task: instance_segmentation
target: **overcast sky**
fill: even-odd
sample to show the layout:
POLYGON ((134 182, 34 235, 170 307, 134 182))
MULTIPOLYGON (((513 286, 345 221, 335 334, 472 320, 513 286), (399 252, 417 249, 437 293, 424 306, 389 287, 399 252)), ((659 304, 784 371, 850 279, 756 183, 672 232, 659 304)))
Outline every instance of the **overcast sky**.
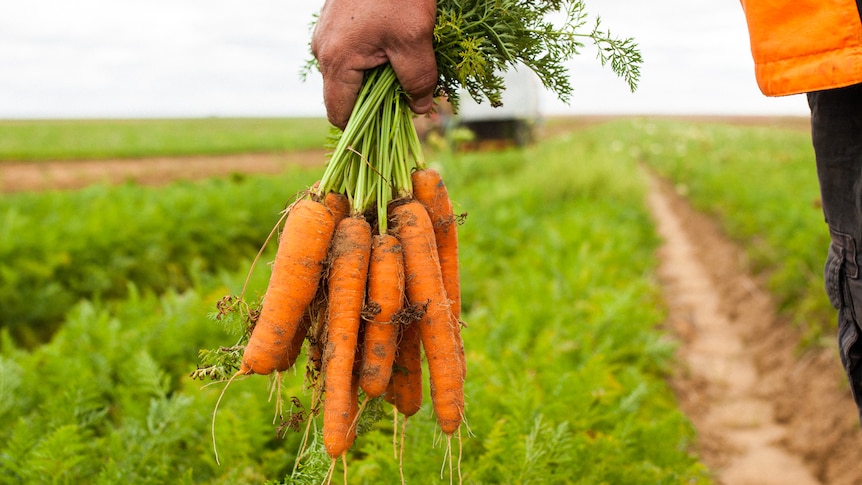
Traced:
MULTIPOLYGON (((323 0, 31 0, 5 2, 0 8, 0 118, 216 116, 323 116, 320 75, 316 74, 302 83, 298 73, 308 55, 309 24, 323 0)), ((754 78, 744 17, 738 0, 588 0, 587 11, 602 16, 603 24, 617 35, 636 37, 644 58, 640 88, 634 93, 595 59, 595 49, 588 45, 571 65, 574 96, 567 106, 548 94, 541 97, 542 111, 548 114, 700 114, 807 115, 805 96, 766 98, 759 93, 754 78)))

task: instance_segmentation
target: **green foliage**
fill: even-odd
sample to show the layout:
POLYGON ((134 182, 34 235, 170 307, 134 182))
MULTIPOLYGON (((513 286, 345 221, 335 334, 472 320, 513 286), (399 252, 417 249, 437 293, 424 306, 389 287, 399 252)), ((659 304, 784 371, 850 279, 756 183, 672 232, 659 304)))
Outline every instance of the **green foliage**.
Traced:
MULTIPOLYGON (((658 240, 643 204, 645 184, 633 163, 615 158, 602 148, 605 136, 586 133, 524 151, 462 156, 439 164, 458 210, 470 210, 460 230, 464 335, 467 355, 467 427, 449 443, 439 435, 428 401, 421 412, 408 420, 404 452, 404 473, 408 483, 446 482, 450 473, 468 483, 709 483, 705 470, 689 452, 694 430, 679 411, 664 379, 672 361, 673 347, 657 328, 665 316, 653 275, 658 240)), ((383 419, 369 432, 360 434, 347 458, 349 483, 375 483, 398 476, 398 461, 392 458, 392 426, 383 419)))
POLYGON ((200 364, 190 375, 193 379, 223 381, 230 379, 240 368, 244 349, 259 314, 260 303, 250 305, 239 296, 227 295, 217 302, 216 311, 211 314, 211 318, 221 324, 230 333, 239 337, 235 345, 227 347, 223 346, 213 349, 199 349, 200 364))
POLYGON ((657 240, 643 205, 644 186, 634 164, 620 162, 603 149, 603 136, 586 133, 522 152, 509 152, 505 161, 485 155, 469 157, 446 166, 446 177, 456 203, 470 212, 460 234, 462 238, 463 284, 468 360, 468 422, 475 439, 465 438, 463 470, 468 483, 671 483, 706 481, 700 466, 685 453, 693 433, 662 380, 672 356, 672 347, 655 328, 665 316, 651 274, 657 240), (503 166, 491 179, 470 176, 472 165, 484 170, 499 161, 503 166))
POLYGON ((0 161, 31 161, 130 158, 156 156, 213 155, 260 152, 283 152, 293 150, 319 148, 319 140, 325 136, 328 125, 325 119, 310 118, 278 119, 252 118, 203 118, 197 119, 87 120, 14 120, 0 121, 0 161))
POLYGON ((96 186, 73 192, 28 193, 6 196, 0 203, 0 328, 9 328, 15 337, 29 345, 42 341, 54 331, 67 310, 80 299, 121 298, 127 293, 127 282, 132 281, 139 287, 162 291, 168 288, 190 288, 199 276, 225 268, 235 269, 259 248, 292 195, 311 184, 314 176, 306 171, 291 170, 278 177, 239 177, 175 184, 161 189, 128 185, 118 187, 96 186))
MULTIPOLYGON (((273 404, 266 401, 266 381, 235 382, 219 408, 216 432, 221 459, 230 466, 217 466, 210 443, 210 421, 220 389, 219 385, 202 388, 186 376, 196 348, 207 346, 225 337, 218 325, 203 317, 216 295, 227 290, 210 284, 209 293, 168 293, 161 297, 133 292, 125 302, 110 307, 85 302, 77 306, 51 342, 29 353, 4 344, 0 361, 3 427, 0 431, 0 483, 262 483, 266 477, 288 472, 298 437, 291 435, 286 442, 275 438, 272 422, 273 404)), ((295 387, 288 392, 300 393, 295 387)))
MULTIPOLYGON (((409 483, 447 482, 450 469, 466 483, 708 483, 706 472, 689 450, 695 433, 678 408, 663 378, 673 362, 673 347, 658 328, 665 315, 653 275, 658 241, 643 205, 644 185, 634 162, 607 149, 615 131, 593 130, 523 151, 467 155, 434 163, 443 173, 458 212, 468 212, 461 230, 464 337, 467 354, 467 428, 449 444, 440 437, 428 403, 406 425, 403 474, 409 483)), ((0 483, 310 483, 319 483, 331 464, 319 442, 319 416, 311 424, 311 435, 298 468, 294 467, 303 435, 290 430, 281 438, 275 399, 269 401, 271 380, 260 376, 235 379, 225 393, 213 422, 213 410, 225 383, 205 385, 189 377, 200 350, 238 341, 243 318, 226 325, 211 318, 225 296, 240 293, 254 249, 237 259, 236 273, 197 270, 189 291, 156 293, 151 287, 128 285, 124 299, 87 301, 74 305, 51 342, 29 351, 15 346, 7 331, 0 339, 0 483), (214 430, 220 465, 216 461, 211 434, 214 430)), ((397 482, 400 464, 393 456, 394 425, 387 406, 377 400, 347 460, 349 483, 397 482)), ((229 228, 231 214, 252 204, 235 195, 245 190, 226 182, 216 194, 187 185, 215 228, 229 228), (231 210, 204 210, 224 204, 231 210)), ((312 409, 301 368, 283 375, 281 397, 291 405, 290 415, 312 409)), ((259 264, 246 293, 251 301, 264 289, 269 272, 259 264)), ((284 180, 254 186, 283 200, 284 180)), ((267 231, 277 216, 277 207, 263 210, 267 231)), ((170 198, 174 187, 147 192, 154 198, 170 198)), ((140 189, 126 185, 113 194, 119 199, 140 189)), ((217 243, 215 236, 201 244, 217 243)))
POLYGON ((545 87, 557 94, 562 101, 570 99, 572 89, 565 63, 576 56, 584 46, 582 40, 590 40, 598 49, 598 58, 602 65, 610 64, 612 71, 624 79, 633 91, 639 79, 642 57, 633 38, 619 39, 601 28, 600 18, 596 17, 591 32, 582 31, 588 19, 584 3, 577 0, 560 0, 537 2, 517 0, 442 0, 437 3, 437 20, 434 31, 436 56, 439 74, 438 89, 445 94, 457 110, 460 89, 464 89, 479 102, 486 98, 492 106, 499 106, 504 85, 502 73, 521 64, 535 72, 545 87), (552 20, 555 15, 563 20, 557 23, 552 20))
MULTIPOLYGON (((438 0, 434 33, 434 48, 438 73, 437 95, 447 97, 457 111, 462 88, 479 103, 486 99, 492 106, 500 106, 502 93, 505 89, 502 74, 510 69, 525 66, 534 72, 546 88, 555 93, 563 101, 568 101, 573 90, 565 63, 581 53, 587 38, 597 49, 597 58, 603 66, 610 65, 612 71, 624 80, 632 91, 636 89, 643 60, 636 41, 632 38, 620 38, 602 27, 601 18, 597 15, 589 32, 583 30, 589 19, 584 2, 577 0, 556 0, 537 2, 518 0, 438 0)), ((302 66, 301 75, 304 79, 311 71, 318 68, 316 60, 312 57, 302 66)), ((316 15, 312 21, 312 27, 317 21, 316 15)))

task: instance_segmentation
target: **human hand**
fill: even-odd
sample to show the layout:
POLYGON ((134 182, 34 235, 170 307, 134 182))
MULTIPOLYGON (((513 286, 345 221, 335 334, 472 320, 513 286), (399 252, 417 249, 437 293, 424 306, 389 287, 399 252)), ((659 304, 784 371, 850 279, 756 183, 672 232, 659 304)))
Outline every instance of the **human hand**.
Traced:
POLYGON ((363 81, 364 71, 389 62, 407 95, 410 108, 417 114, 427 113, 432 108, 434 88, 438 77, 433 47, 433 30, 436 18, 436 0, 326 0, 312 35, 311 48, 323 77, 324 102, 329 122, 341 129, 345 128, 363 81))

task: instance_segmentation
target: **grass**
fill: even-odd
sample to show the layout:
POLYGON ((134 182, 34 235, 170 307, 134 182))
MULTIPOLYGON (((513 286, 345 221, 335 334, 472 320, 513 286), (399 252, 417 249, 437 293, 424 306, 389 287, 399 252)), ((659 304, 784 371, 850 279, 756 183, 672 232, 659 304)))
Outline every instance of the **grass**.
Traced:
POLYGON ((223 155, 241 153, 276 152, 320 148, 330 127, 324 118, 207 118, 201 119, 70 120, 36 120, 0 121, 0 161, 29 161, 134 158, 158 156, 210 155, 223 155))

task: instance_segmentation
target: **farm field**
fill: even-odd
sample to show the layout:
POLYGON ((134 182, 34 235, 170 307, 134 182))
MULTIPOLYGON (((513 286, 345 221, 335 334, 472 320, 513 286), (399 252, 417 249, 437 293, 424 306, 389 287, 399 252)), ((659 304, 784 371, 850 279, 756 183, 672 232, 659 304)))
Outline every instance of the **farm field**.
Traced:
POLYGON ((267 153, 314 149, 321 147, 320 136, 328 133, 328 123, 322 118, 207 118, 200 119, 60 120, 0 120, 0 161, 51 161, 123 159, 149 157, 267 153))
MULTIPOLYGON (((806 133, 793 129, 645 119, 629 119, 554 128, 553 135, 532 148, 492 153, 430 153, 446 180, 459 211, 469 213, 461 229, 469 433, 463 436, 459 470, 464 483, 721 483, 723 473, 738 461, 739 448, 704 423, 706 392, 719 392, 684 371, 690 323, 679 319, 662 264, 662 238, 647 202, 656 173, 666 180, 664 191, 680 212, 689 200, 708 215, 693 234, 705 235, 708 227, 733 248, 748 248, 731 256, 753 275, 748 284, 768 288, 778 305, 740 336, 763 382, 754 391, 769 402, 786 428, 778 447, 808 470, 816 483, 857 483, 862 472, 834 449, 858 439, 858 424, 830 342, 833 322, 817 282, 825 230, 816 211, 816 185, 806 133), (799 376, 824 382, 810 387, 799 376)), ((133 182, 63 191, 6 194, 0 208, 0 325, 3 329, 0 377, 0 483, 37 483, 49 476, 60 482, 162 483, 169 478, 188 483, 318 483, 329 463, 307 459, 294 470, 300 435, 294 431, 277 438, 267 378, 257 376, 232 384, 219 408, 214 430, 220 464, 216 464, 210 432, 212 412, 222 385, 190 380, 199 349, 231 344, 230 330, 210 318, 218 299, 241 288, 252 258, 286 202, 320 175, 313 162, 258 175, 239 163, 213 179, 144 185, 133 182)), ((398 480, 399 469, 393 453, 390 411, 358 438, 347 461, 350 484, 398 480)), ((449 482, 445 455, 426 404, 408 424, 403 469, 409 483, 449 482)), ((284 395, 309 405, 300 372, 287 378, 284 395)), ((722 305, 739 298, 728 284, 714 287, 722 305)), ((266 265, 257 266, 251 288, 259 294, 266 282, 266 265)), ((325 128, 307 136, 322 144, 325 128)), ((710 275, 714 281, 733 281, 727 273, 710 275)), ((732 272, 737 264, 713 265, 732 272)))

